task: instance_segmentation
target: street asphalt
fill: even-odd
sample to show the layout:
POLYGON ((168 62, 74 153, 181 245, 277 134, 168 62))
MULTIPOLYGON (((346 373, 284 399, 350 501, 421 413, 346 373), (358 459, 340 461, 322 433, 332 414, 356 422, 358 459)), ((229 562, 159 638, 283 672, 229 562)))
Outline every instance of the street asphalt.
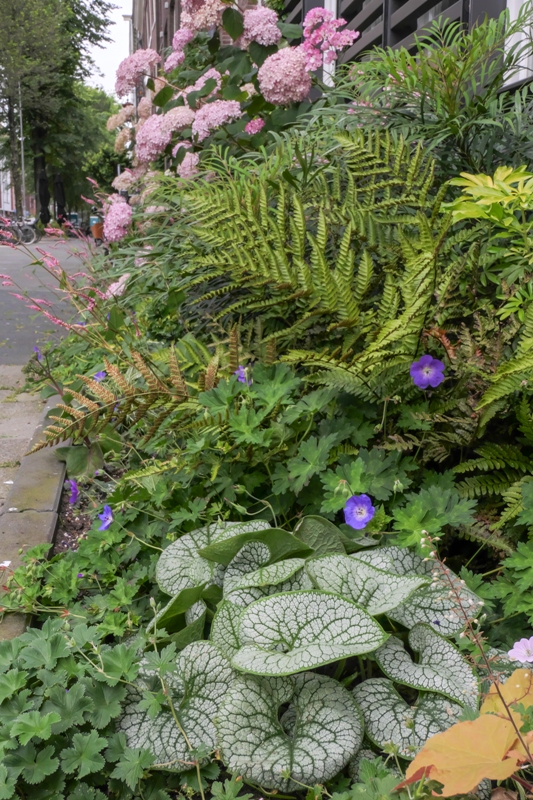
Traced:
MULTIPOLYGON (((46 307, 49 312, 63 319, 68 319, 72 313, 64 296, 57 289, 57 283, 41 265, 32 264, 32 259, 41 257, 34 246, 26 248, 20 247, 14 249, 0 244, 0 274, 9 276, 15 286, 3 286, 4 278, 0 278, 0 365, 24 365, 33 354, 34 346, 43 344, 51 338, 58 338, 64 335, 64 329, 52 323, 41 313, 28 309, 25 302, 14 297, 12 293, 43 299, 53 304, 53 308, 46 307)), ((53 255, 67 272, 75 272, 83 269, 80 260, 72 251, 81 250, 80 243, 75 240, 59 241, 46 237, 37 246, 53 255)))

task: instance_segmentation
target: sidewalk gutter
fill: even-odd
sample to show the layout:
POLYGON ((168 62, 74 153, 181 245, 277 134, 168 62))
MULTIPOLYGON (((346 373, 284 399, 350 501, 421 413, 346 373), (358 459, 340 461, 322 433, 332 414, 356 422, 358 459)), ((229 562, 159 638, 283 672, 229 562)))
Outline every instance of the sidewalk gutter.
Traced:
MULTIPOLYGON (((27 455, 23 457, 12 487, 0 512, 0 562, 10 562, 5 566, 11 571, 20 566, 22 554, 36 545, 47 543, 52 544, 58 520, 58 512, 65 475, 65 464, 56 459, 53 448, 47 447, 31 455, 27 455)), ((0 625, 0 640, 12 639, 24 632, 27 625, 27 616, 23 614, 6 614, 0 625)), ((60 400, 59 395, 49 398, 40 422, 28 447, 28 452, 42 437, 42 433, 47 424, 46 415, 60 400)))

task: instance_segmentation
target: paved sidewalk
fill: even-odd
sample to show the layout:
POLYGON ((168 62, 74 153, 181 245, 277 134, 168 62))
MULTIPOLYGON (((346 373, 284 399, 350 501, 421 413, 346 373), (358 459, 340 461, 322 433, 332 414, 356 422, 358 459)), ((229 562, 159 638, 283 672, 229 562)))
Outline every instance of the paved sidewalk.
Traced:
POLYGON ((22 457, 27 451, 28 446, 43 412, 45 402, 37 395, 20 392, 25 382, 25 377, 20 366, 10 366, 0 365, 0 515, 8 510, 4 507, 5 499, 15 479, 22 457))

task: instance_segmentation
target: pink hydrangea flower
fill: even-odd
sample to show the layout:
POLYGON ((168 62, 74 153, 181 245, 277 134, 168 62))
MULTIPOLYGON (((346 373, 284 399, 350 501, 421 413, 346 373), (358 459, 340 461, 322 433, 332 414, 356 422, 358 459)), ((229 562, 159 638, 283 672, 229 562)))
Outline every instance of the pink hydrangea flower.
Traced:
POLYGON ((180 148, 190 149, 192 146, 191 142, 179 141, 172 150, 172 156, 175 158, 180 148))
POLYGON ((116 242, 122 239, 127 234, 127 230, 132 218, 132 210, 123 197, 119 195, 111 195, 108 200, 105 210, 104 225, 104 237, 109 242, 116 242))
POLYGON ((301 46, 284 48, 268 57, 258 71, 258 79, 261 92, 267 102, 277 105, 289 105, 296 102, 302 102, 309 94, 311 87, 311 77, 307 67, 307 60, 304 50, 301 46))
POLYGON ((242 49, 246 49, 253 40, 262 45, 267 46, 277 44, 282 35, 277 25, 278 17, 275 11, 264 6, 258 6, 247 9, 244 13, 243 18, 243 33, 235 43, 242 49))
POLYGON ((249 135, 253 135, 261 131, 265 124, 265 121, 259 118, 251 119, 247 124, 244 129, 249 135))
POLYGON ((171 132, 178 131, 191 126, 193 124, 196 114, 194 110, 187 106, 179 106, 171 109, 164 115, 162 124, 171 132))
POLYGON ((153 66, 161 62, 161 57, 154 49, 146 49, 136 51, 121 62, 116 73, 117 81, 116 79, 115 90, 119 97, 126 95, 129 91, 135 87, 138 80, 142 75, 149 75, 153 66))
POLYGON ((169 72, 179 65, 184 61, 185 57, 185 53, 182 51, 174 51, 166 60, 164 66, 165 72, 169 72))
POLYGON ((117 297, 121 296, 124 292, 126 287, 126 283, 130 276, 130 273, 124 273, 117 281, 109 285, 108 289, 105 293, 105 298, 109 299, 112 297, 117 297))
POLYGON ((359 32, 346 30, 342 32, 338 29, 346 25, 346 21, 342 18, 335 19, 333 13, 321 7, 317 7, 310 10, 305 17, 303 28, 304 41, 301 46, 306 56, 308 70, 318 70, 324 63, 328 64, 337 59, 338 51, 352 44, 360 36, 359 32))
POLYGON ((194 37, 195 33, 191 30, 187 28, 181 28, 176 31, 173 38, 172 45, 173 50, 178 51, 182 51, 187 44, 191 42, 194 37))
POLYGON ((181 26, 194 32, 211 28, 219 24, 224 10, 228 5, 221 0, 182 0, 181 9, 181 26))
POLYGON ((172 132, 165 121, 165 116, 161 115, 152 115, 137 132, 136 141, 136 154, 139 161, 145 163, 152 161, 170 144, 172 136, 172 132))
POLYGON ((199 153, 188 152, 181 163, 177 166, 177 174, 183 179, 189 179, 196 175, 198 172, 197 166, 200 158, 199 153))
POLYGON ((216 100, 203 106, 196 113, 195 119, 192 128, 193 134, 198 135, 198 141, 202 141, 209 136, 210 132, 225 124, 241 117, 243 113, 237 101, 216 100))
POLYGON ((137 108, 137 112, 139 119, 145 120, 151 115, 152 111, 152 101, 150 96, 143 96, 139 102, 137 108))
POLYGON ((523 638, 517 642, 515 642, 512 649, 508 653, 508 658, 524 663, 529 662, 533 662, 533 637, 528 638, 530 639, 523 638))
POLYGON ((124 191, 128 190, 136 180, 136 177, 130 169, 126 169, 114 179, 111 185, 117 192, 124 191))

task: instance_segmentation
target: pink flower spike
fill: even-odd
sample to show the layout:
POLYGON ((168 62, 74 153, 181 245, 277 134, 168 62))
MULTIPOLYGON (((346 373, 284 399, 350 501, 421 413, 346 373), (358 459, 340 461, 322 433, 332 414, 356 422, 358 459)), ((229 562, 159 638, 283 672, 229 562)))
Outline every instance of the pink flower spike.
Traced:
POLYGON ((2 286, 12 286, 14 285, 11 281, 7 280, 6 281, 2 281, 2 286))
POLYGON ((93 179, 89 177, 85 178, 94 186, 99 188, 99 185, 96 180, 93 179))
POLYGON ((81 199, 89 205, 92 206, 94 205, 94 200, 92 200, 82 195, 81 194, 81 199))
POLYGON ((27 298, 19 294, 14 293, 10 293, 11 295, 17 299, 25 301, 27 298))
POLYGON ((52 303, 46 300, 38 298, 33 298, 33 302, 37 303, 42 304, 48 307, 52 307, 52 303))
POLYGON ((529 663, 533 662, 533 637, 528 638, 530 639, 523 638, 517 642, 515 642, 512 649, 508 653, 508 657, 512 660, 518 661, 522 663, 529 663))
POLYGON ((0 279, 4 279, 11 280, 11 277, 9 275, 5 274, 0 274, 0 279))

